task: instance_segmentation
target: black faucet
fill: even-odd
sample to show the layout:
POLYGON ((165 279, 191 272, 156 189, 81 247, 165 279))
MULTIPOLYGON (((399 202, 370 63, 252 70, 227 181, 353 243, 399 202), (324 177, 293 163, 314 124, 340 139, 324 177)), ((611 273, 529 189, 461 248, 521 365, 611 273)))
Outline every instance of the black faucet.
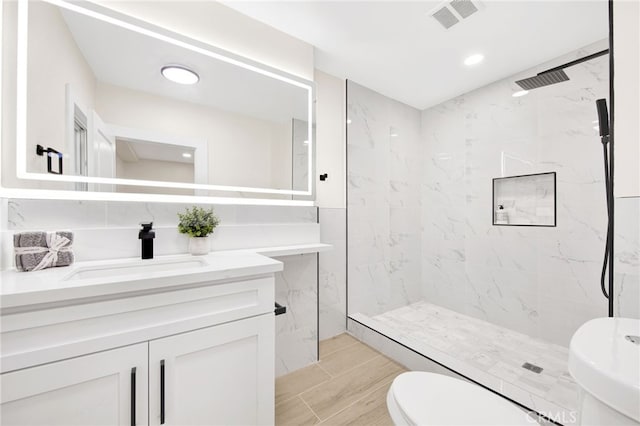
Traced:
POLYGON ((155 237, 155 231, 152 230, 153 222, 148 223, 141 223, 142 228, 139 232, 139 239, 141 239, 142 251, 142 259, 153 259, 153 240, 155 237))

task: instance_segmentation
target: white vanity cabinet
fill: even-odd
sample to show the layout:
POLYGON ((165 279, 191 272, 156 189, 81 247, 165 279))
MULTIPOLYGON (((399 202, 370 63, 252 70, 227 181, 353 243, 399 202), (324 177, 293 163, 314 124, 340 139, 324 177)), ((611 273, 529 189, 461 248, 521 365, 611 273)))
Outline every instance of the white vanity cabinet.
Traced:
POLYGON ((93 425, 248 425, 269 424, 273 418, 274 393, 273 388, 274 319, 273 314, 259 316, 151 341, 7 373, 3 374, 0 419, 3 425, 76 425, 80 426, 93 425), (148 411, 152 417, 147 420, 148 411))
POLYGON ((273 423, 274 385, 274 316, 272 314, 243 320, 156 340, 149 343, 149 378, 151 425, 253 425, 273 423))
MULTIPOLYGON (((112 285, 86 281, 95 288, 82 287, 82 283, 46 289, 29 294, 3 284, 0 338, 0 388, 0 420, 3 425, 260 425, 274 423, 274 369, 275 357, 274 272, 282 269, 282 263, 254 254, 209 257, 211 268, 197 273, 126 281, 122 279, 112 285), (229 267, 233 260, 240 266, 229 267)), ((32 290, 41 283, 22 282, 22 288, 32 290)))
POLYGON ((82 426, 91 425, 130 425, 134 416, 135 424, 142 425, 147 423, 147 344, 143 343, 7 373, 1 376, 1 388, 0 422, 5 426, 16 425, 82 426))

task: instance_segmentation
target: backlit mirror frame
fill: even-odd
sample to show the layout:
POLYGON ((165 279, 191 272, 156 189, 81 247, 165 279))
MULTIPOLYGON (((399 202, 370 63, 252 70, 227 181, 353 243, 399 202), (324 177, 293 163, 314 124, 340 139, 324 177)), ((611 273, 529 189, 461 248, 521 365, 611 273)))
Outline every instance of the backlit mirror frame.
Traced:
MULTIPOLYGON (((201 42, 93 3, 86 2, 72 3, 61 0, 40 0, 147 36, 238 66, 301 88, 307 91, 308 119, 308 181, 306 190, 295 190, 187 183, 63 175, 51 175, 27 171, 27 92, 28 14, 29 0, 18 0, 16 103, 16 174, 18 179, 60 182, 123 185, 192 189, 199 193, 206 191, 221 191, 257 194, 274 194, 309 197, 313 195, 314 145, 313 133, 314 103, 314 82, 305 79, 245 58, 208 44, 201 42)), ((132 201, 131 195, 137 195, 136 200, 147 201, 179 201, 191 200, 198 202, 222 202, 226 204, 238 201, 242 203, 291 205, 312 205, 314 201, 302 200, 268 199, 253 199, 229 197, 181 196, 150 194, 97 193, 89 191, 51 191, 44 197, 35 196, 32 198, 105 199, 132 201), (73 194, 59 194, 65 192, 73 194)), ((48 190, 22 190, 18 188, 2 188, 3 192, 12 197, 21 192, 42 193, 48 190)))

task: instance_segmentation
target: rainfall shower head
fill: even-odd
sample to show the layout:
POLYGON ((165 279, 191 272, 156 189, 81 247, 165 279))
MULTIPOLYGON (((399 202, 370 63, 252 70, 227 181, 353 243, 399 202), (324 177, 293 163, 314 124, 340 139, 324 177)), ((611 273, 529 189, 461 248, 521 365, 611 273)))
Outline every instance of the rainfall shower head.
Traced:
POLYGON ((564 71, 564 69, 609 53, 608 49, 603 50, 587 56, 550 69, 537 74, 536 76, 516 81, 519 86, 525 90, 530 90, 570 80, 568 76, 564 71))
POLYGON ((561 69, 559 70, 541 73, 533 77, 528 78, 517 81, 516 82, 519 86, 525 90, 531 90, 550 85, 570 80, 565 72, 561 69))

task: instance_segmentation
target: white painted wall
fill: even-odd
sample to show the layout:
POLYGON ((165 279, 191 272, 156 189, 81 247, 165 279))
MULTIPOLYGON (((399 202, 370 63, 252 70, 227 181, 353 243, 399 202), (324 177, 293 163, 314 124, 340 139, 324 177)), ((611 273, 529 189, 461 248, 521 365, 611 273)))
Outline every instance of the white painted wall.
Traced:
POLYGON ((640 201, 640 197, 620 197, 615 200, 615 241, 614 252, 615 264, 614 268, 615 276, 614 284, 615 290, 614 304, 616 316, 640 319, 640 201))
POLYGON ((270 150, 271 174, 270 173, 271 180, 270 184, 272 188, 280 188, 293 189, 292 182, 292 170, 293 166, 292 159, 293 152, 292 141, 293 130, 292 119, 277 126, 273 126, 272 135, 272 140, 270 150))
POLYGON ((213 108, 175 100, 107 84, 98 83, 96 91, 96 111, 106 123, 161 133, 178 138, 207 140, 208 146, 208 171, 209 183, 220 185, 279 188, 291 189, 291 122, 276 123, 245 116, 213 108), (278 155, 271 155, 274 150, 278 155))
POLYGON ((614 192, 616 197, 640 196, 640 23, 640 3, 636 0, 614 0, 614 72, 615 108, 614 112, 615 174, 614 192))
POLYGON ((322 208, 346 208, 345 201, 345 145, 345 109, 346 105, 345 92, 345 80, 333 76, 320 71, 315 70, 316 96, 316 184, 316 204, 322 208), (326 181, 320 181, 318 175, 327 173, 329 177, 326 181))
MULTIPOLYGON (((174 182, 194 183, 194 164, 190 163, 163 161, 142 159, 135 162, 125 162, 116 156, 116 177, 126 179, 151 180, 160 180, 174 182)), ((194 195, 194 191, 190 189, 151 187, 144 187, 128 185, 116 185, 116 192, 145 193, 170 194, 179 195, 194 195)))
POLYGON ((99 0, 95 2, 112 9, 144 20, 184 35, 307 79, 313 80, 314 51, 313 46, 240 13, 215 1, 121 1, 99 0))
MULTIPOLYGON (((28 61, 29 65, 27 103, 27 171, 46 174, 46 157, 35 156, 35 146, 39 144, 69 154, 66 147, 65 102, 65 84, 71 84, 77 101, 86 109, 93 108, 95 92, 95 78, 76 45, 57 8, 44 4, 30 7, 29 15, 30 25, 39 29, 37 36, 30 33, 28 61)), ((3 19, 2 96, 2 140, 7 141, 15 140, 16 71, 15 42, 15 24, 17 17, 16 2, 5 2, 3 19)), ((2 182, 4 186, 57 189, 70 189, 70 184, 32 181, 26 182, 16 180, 15 143, 2 143, 3 169, 2 182)), ((67 155, 64 161, 65 169, 70 170, 73 163, 73 156, 67 155)))

